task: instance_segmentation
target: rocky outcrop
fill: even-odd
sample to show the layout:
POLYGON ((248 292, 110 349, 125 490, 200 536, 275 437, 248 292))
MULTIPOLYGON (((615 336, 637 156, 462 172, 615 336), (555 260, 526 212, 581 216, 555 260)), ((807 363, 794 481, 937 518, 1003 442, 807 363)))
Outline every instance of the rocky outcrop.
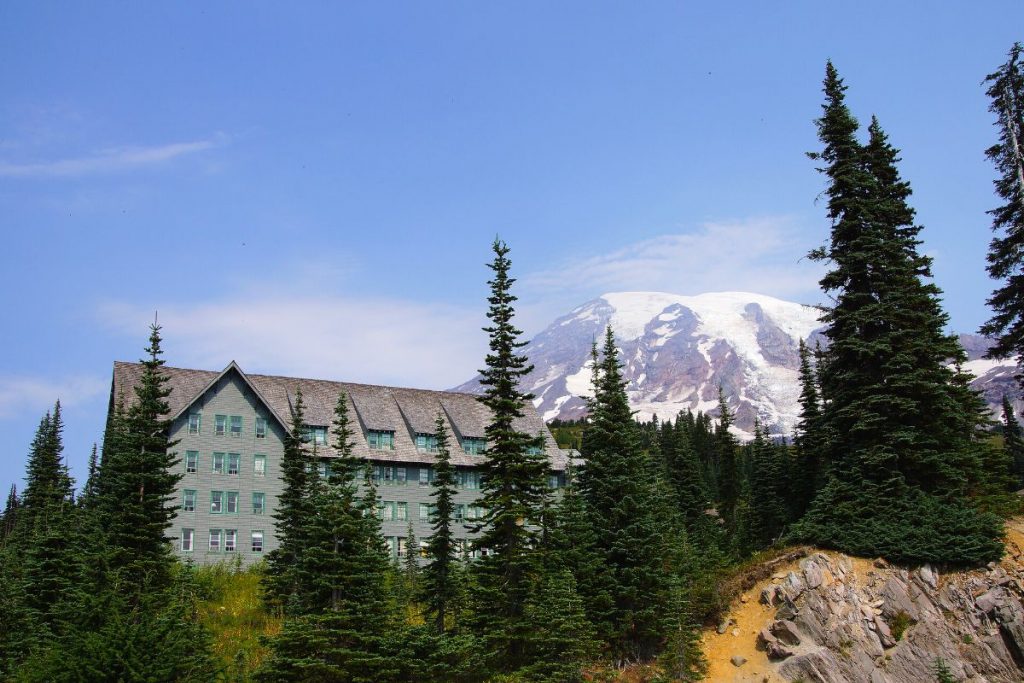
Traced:
POLYGON ((869 563, 836 553, 816 552, 801 560, 794 569, 776 577, 760 591, 760 600, 774 611, 774 619, 756 635, 758 648, 765 652, 782 680, 830 683, 916 683, 935 680, 936 661, 942 660, 957 681, 1018 682, 1024 680, 1024 571, 1015 563, 974 571, 944 575, 928 565, 912 570, 891 566, 881 560, 869 563))

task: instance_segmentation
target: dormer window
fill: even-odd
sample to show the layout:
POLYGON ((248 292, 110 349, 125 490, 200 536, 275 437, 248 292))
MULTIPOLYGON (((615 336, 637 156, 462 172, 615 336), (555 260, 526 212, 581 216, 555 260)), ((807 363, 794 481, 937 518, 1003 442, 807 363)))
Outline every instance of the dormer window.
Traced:
POLYGON ((327 426, 306 426, 306 433, 305 440, 316 445, 327 445, 327 426))
POLYGON ((394 431, 372 430, 367 431, 367 440, 369 448, 373 450, 394 450, 394 431))
POLYGON ((416 447, 418 452, 423 453, 438 453, 438 444, 436 435, 421 433, 416 433, 416 447))
POLYGON ((462 439, 462 448, 466 454, 475 455, 480 455, 486 450, 486 439, 473 437, 466 437, 462 439))

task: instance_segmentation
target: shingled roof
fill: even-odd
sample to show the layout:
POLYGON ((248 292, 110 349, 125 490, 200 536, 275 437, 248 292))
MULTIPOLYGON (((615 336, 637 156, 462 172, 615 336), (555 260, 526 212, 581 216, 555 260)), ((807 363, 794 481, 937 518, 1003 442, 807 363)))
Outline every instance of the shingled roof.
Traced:
MULTIPOLYGON (((234 361, 222 371, 208 371, 164 366, 162 371, 168 378, 170 415, 177 417, 213 386, 220 377, 235 371, 248 384, 256 396, 285 428, 290 428, 293 402, 298 391, 302 391, 306 424, 318 426, 330 426, 339 394, 343 392, 348 396, 350 415, 356 418, 363 433, 357 437, 354 455, 368 459, 414 463, 433 463, 435 455, 416 451, 415 433, 434 434, 437 416, 441 414, 452 436, 452 460, 455 465, 470 466, 479 465, 484 457, 465 454, 459 446, 459 439, 467 437, 482 438, 490 416, 490 410, 470 394, 244 373, 234 361), (367 430, 395 431, 395 449, 390 451, 370 450, 365 439, 367 430)), ((515 421, 516 428, 530 434, 543 436, 552 469, 565 469, 566 454, 561 451, 531 403, 524 408, 524 416, 515 421)), ((126 407, 135 400, 134 386, 139 382, 144 368, 140 363, 114 362, 111 396, 111 407, 123 398, 126 407)), ((322 455, 333 455, 333 449, 320 447, 322 455)))

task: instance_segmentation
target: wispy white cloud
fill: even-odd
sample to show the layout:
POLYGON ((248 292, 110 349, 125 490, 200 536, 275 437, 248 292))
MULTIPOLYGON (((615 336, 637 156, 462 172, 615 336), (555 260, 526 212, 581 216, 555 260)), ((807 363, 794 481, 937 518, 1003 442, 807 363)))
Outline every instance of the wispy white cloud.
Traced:
POLYGON ((222 142, 220 138, 174 143, 155 146, 121 147, 101 150, 86 156, 27 163, 19 163, 0 161, 0 177, 68 177, 111 172, 161 164, 182 157, 195 154, 213 148, 222 142))
POLYGON ((816 283, 822 272, 820 266, 803 257, 811 246, 800 240, 793 220, 785 217, 769 217, 725 222, 708 222, 691 231, 664 235, 631 244, 609 253, 570 259, 551 269, 527 275, 523 285, 533 296, 544 297, 550 293, 562 298, 569 296, 589 298, 610 291, 663 291, 687 295, 713 291, 747 291, 800 300, 818 299, 816 283))
MULTIPOLYGON (((218 370, 235 359, 245 371, 441 389, 458 384, 474 375, 486 352, 486 339, 481 329, 483 313, 451 306, 390 299, 290 294, 274 296, 254 291, 188 306, 174 305, 159 307, 159 318, 165 332, 165 347, 169 364, 218 370)), ((152 316, 152 307, 110 303, 100 308, 101 319, 123 332, 142 337, 152 316)))
POLYGON ((24 376, 0 376, 0 418, 8 418, 28 414, 41 414, 53 406, 55 402, 59 399, 64 407, 72 407, 91 401, 109 390, 109 379, 89 376, 79 376, 57 381, 45 378, 24 376))

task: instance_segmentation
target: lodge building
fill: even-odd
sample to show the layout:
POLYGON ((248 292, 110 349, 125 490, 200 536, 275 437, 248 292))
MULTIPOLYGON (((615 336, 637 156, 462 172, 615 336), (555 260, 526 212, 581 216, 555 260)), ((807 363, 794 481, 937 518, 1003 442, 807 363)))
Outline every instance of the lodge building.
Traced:
MULTIPOLYGON (((354 457, 370 461, 382 503, 377 512, 393 558, 405 557, 409 524, 418 540, 431 535, 429 520, 434 465, 437 453, 436 420, 440 414, 447 426, 452 465, 456 466, 458 489, 453 529, 463 547, 472 534, 465 524, 475 516, 489 410, 470 394, 368 385, 244 373, 234 361, 220 372, 167 367, 171 430, 182 476, 176 493, 178 509, 170 532, 176 554, 200 564, 241 557, 243 564, 253 563, 277 547, 273 515, 283 486, 281 472, 284 438, 290 430, 296 397, 301 390, 309 445, 320 459, 321 472, 326 472, 335 453, 329 436, 339 394, 345 393, 354 436, 354 457)), ((553 487, 563 485, 568 451, 561 451, 532 404, 527 404, 515 428, 543 437, 553 487)), ((130 403, 144 367, 139 363, 115 362, 109 409, 119 402, 130 403)))

